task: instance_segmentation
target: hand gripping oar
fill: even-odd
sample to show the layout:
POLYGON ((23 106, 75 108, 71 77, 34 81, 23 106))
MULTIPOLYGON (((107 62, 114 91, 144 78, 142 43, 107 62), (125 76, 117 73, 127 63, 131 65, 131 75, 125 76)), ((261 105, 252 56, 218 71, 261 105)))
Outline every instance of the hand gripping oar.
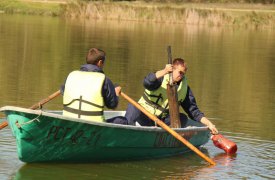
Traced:
MULTIPOLYGON (((30 109, 34 110, 40 107, 48 102, 61 94, 61 91, 59 90, 55 92, 46 98, 37 103, 33 105, 28 109, 30 109)), ((9 122, 5 121, 1 123, 0 126, 0 130, 6 127, 7 125, 8 127, 8 123, 9 122)))
POLYGON ((217 165, 216 164, 215 162, 200 151, 194 146, 185 139, 175 131, 168 126, 154 115, 149 112, 139 104, 132 99, 128 96, 122 92, 121 91, 121 96, 127 100, 127 101, 133 105, 138 109, 141 111, 152 120, 154 121, 165 130, 171 134, 173 136, 180 141, 185 145, 190 148, 190 149, 196 153, 201 157, 211 164, 213 165, 217 165))

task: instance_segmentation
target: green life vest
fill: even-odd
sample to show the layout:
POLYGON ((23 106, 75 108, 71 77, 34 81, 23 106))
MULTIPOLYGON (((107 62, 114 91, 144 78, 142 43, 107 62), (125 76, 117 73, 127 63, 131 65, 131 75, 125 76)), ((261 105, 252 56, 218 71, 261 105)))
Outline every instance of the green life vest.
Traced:
MULTIPOLYGON (((168 104, 167 89, 167 85, 169 81, 169 74, 165 75, 161 85, 157 90, 150 91, 146 89, 143 95, 138 102, 141 105, 148 111, 153 114, 159 117, 166 117, 168 113, 169 106, 168 104)), ((178 102, 182 102, 185 98, 187 93, 187 79, 184 75, 184 77, 180 83, 177 90, 178 96, 178 102)))
POLYGON ((96 72, 72 71, 68 76, 65 85, 65 89, 63 99, 63 108, 64 106, 63 115, 66 116, 100 122, 105 121, 103 114, 104 106, 104 100, 102 96, 102 89, 105 78, 105 74, 96 72))

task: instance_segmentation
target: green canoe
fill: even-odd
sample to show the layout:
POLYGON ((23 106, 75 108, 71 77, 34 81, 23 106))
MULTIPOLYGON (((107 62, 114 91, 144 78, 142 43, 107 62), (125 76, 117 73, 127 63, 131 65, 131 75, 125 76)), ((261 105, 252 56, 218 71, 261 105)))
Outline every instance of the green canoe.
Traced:
MULTIPOLYGON (((56 112, 37 110, 32 110, 23 108, 8 106, 0 108, 6 115, 9 125, 16 140, 19 159, 24 162, 92 162, 139 159, 165 157, 183 153, 189 151, 187 147, 164 130, 159 127, 146 127, 94 122, 62 116, 60 111, 56 112)), ((209 133, 208 129, 197 122, 189 120, 186 128, 179 128, 175 130, 196 147, 198 147, 208 142, 209 138, 209 133)), ((105 111, 105 117, 108 118, 125 114, 125 111, 105 111)))

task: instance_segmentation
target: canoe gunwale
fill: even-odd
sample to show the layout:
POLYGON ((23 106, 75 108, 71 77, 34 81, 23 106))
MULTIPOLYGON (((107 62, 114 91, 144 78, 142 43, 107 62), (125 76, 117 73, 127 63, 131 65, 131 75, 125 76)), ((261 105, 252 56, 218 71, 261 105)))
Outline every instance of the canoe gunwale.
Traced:
MULTIPOLYGON (((7 115, 9 114, 8 111, 12 111, 16 112, 21 113, 21 112, 29 114, 35 114, 39 116, 45 116, 50 117, 57 118, 62 120, 75 122, 88 124, 92 125, 108 127, 115 128, 119 128, 135 130, 140 131, 152 131, 161 132, 166 131, 161 128, 162 127, 148 126, 136 126, 126 125, 101 122, 89 121, 81 119, 74 118, 68 117, 62 115, 49 112, 39 109, 41 110, 33 110, 19 107, 11 106, 5 106, 0 108, 0 111, 5 113, 7 115)), ((192 126, 194 127, 178 128, 173 128, 175 131, 180 132, 200 131, 208 131, 208 129, 206 126, 200 127, 192 126)))

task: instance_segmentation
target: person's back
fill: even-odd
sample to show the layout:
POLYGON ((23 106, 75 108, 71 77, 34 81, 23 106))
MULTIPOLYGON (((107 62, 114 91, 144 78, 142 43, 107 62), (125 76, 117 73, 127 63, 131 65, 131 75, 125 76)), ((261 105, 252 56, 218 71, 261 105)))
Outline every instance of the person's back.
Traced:
POLYGON ((117 87, 115 88, 111 80, 106 76, 102 70, 104 65, 105 59, 105 52, 101 50, 96 48, 91 48, 86 57, 86 64, 81 66, 80 70, 74 71, 69 74, 66 80, 65 84, 61 90, 63 93, 63 107, 64 105, 63 115, 65 116, 100 122, 105 122, 104 113, 104 106, 113 109, 117 107, 118 103, 118 96, 121 88, 117 87))
POLYGON ((66 81, 65 88, 66 89, 64 93, 63 100, 64 109, 63 111, 63 115, 66 116, 88 120, 95 121, 103 122, 104 120, 103 113, 104 101, 101 93, 105 77, 103 73, 94 72, 76 71, 72 71, 69 75, 66 81))

